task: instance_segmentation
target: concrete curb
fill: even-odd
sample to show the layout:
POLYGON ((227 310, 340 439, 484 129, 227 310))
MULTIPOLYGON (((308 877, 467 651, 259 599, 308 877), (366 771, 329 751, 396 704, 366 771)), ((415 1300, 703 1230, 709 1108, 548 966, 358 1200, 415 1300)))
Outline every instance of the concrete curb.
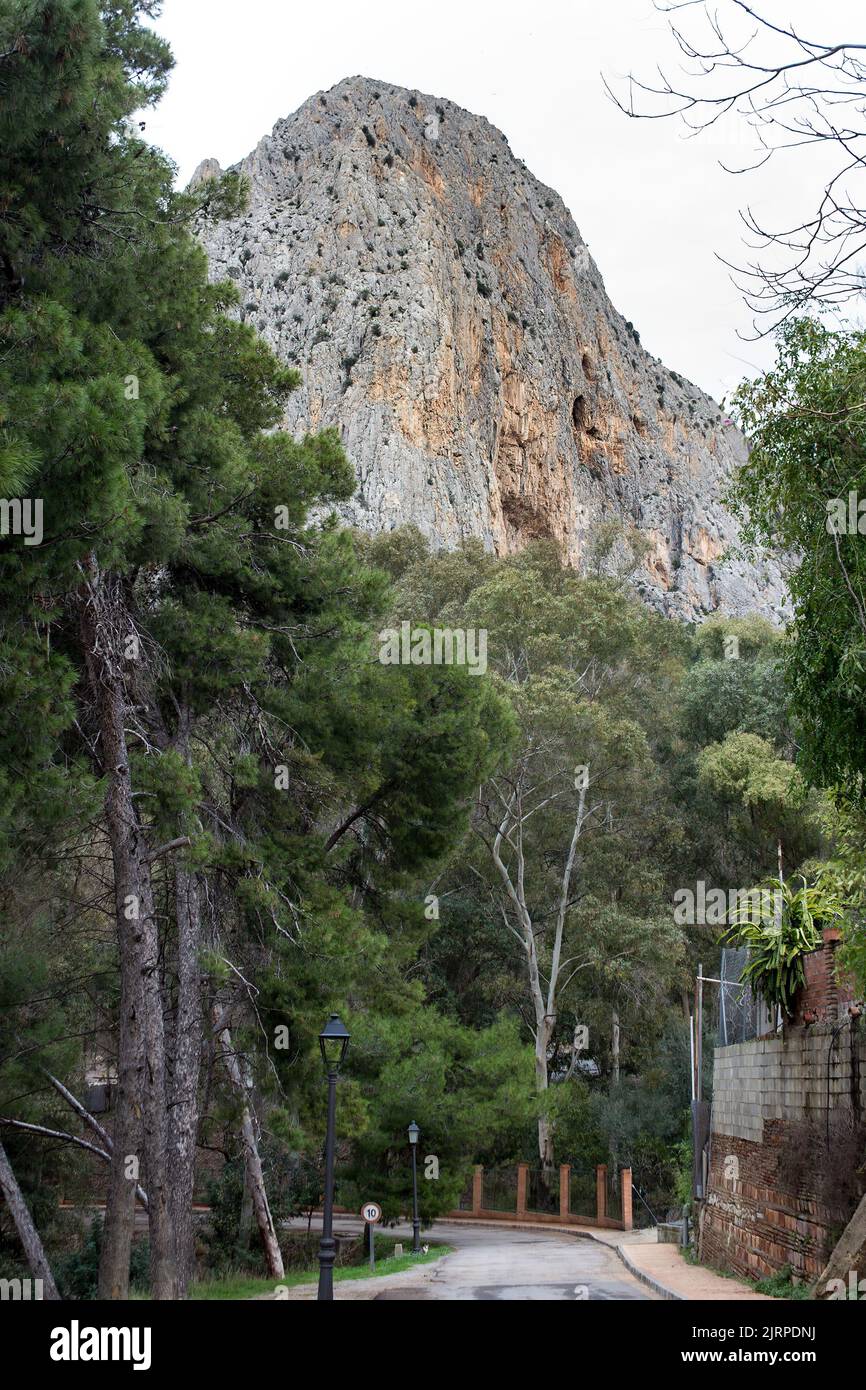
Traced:
MULTIPOLYGON (((447 1215, 434 1217, 433 1225, 438 1226, 448 1225, 458 1229, 463 1226, 523 1230, 542 1231, 571 1234, 584 1238, 599 1240, 604 1244, 613 1244, 595 1233, 605 1229, 610 1237, 628 1234, 617 1227, 602 1228, 555 1222, 535 1222, 530 1219, 496 1219, 471 1216, 464 1217, 447 1215)), ((336 1224, 341 1217, 356 1221, 360 1219, 354 1212, 343 1211, 335 1212, 333 1216, 336 1224)), ((313 1213, 315 1219, 321 1219, 322 1214, 319 1210, 313 1213)))
POLYGON ((449 1225, 458 1229, 462 1227, 483 1227, 489 1229, 525 1230, 562 1234, 568 1234, 581 1238, 593 1240, 598 1239, 586 1228, 548 1223, 534 1223, 530 1221, 486 1220, 482 1219, 472 1220, 460 1218, 436 1217, 434 1224, 438 1226, 449 1225))
POLYGON ((632 1275, 665 1299, 675 1301, 690 1301, 685 1296, 670 1289, 659 1281, 642 1270, 628 1257, 623 1246, 617 1245, 612 1247, 616 1252, 622 1262, 632 1275))

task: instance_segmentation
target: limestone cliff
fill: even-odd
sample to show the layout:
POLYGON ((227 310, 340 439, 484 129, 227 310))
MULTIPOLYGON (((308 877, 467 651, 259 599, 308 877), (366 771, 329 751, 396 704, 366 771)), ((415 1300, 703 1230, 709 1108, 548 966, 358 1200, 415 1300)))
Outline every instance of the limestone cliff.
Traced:
MULTIPOLYGON (((283 422, 293 433, 338 424, 359 481, 346 518, 373 531, 413 521, 440 545, 472 535, 504 554, 537 537, 553 537, 571 563, 579 564, 602 523, 613 520, 642 532, 648 551, 634 583, 649 603, 674 616, 696 620, 717 609, 779 616, 784 590, 774 560, 752 565, 724 556, 737 539, 736 525, 720 502, 727 480, 746 449, 742 437, 710 398, 645 352, 633 327, 611 306, 600 275, 562 199, 535 179, 492 125, 449 102, 358 76, 313 97, 266 136, 240 166, 252 183, 249 207, 242 219, 200 227, 214 277, 232 277, 241 288, 241 312, 305 378, 283 422)), ((219 171, 208 159, 196 177, 219 171)))

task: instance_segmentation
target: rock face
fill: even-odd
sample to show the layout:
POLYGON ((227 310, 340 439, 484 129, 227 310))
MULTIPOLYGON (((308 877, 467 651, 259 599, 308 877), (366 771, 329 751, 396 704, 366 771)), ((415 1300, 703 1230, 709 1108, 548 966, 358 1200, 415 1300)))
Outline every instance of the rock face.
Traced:
MULTIPOLYGON (((256 325, 282 358, 300 367, 305 383, 293 396, 283 425, 295 433, 337 425, 357 473, 358 488, 345 519, 374 531, 411 522, 444 547, 472 535, 500 554, 514 551, 536 536, 556 539, 569 562, 578 565, 616 525, 639 532, 646 550, 633 581, 648 603, 671 615, 695 621, 716 610, 778 617, 785 599, 778 566, 769 558, 755 566, 724 555, 737 541, 737 527, 720 502, 732 469, 744 456, 745 441, 710 398, 645 352, 633 327, 615 310, 568 210, 556 193, 537 182, 490 123, 448 102, 360 77, 345 80, 278 123, 240 166, 251 181, 251 203, 242 219, 200 227, 214 278, 232 277, 241 289, 241 315, 256 325)), ((197 179, 220 171, 209 159, 196 172, 197 179)))

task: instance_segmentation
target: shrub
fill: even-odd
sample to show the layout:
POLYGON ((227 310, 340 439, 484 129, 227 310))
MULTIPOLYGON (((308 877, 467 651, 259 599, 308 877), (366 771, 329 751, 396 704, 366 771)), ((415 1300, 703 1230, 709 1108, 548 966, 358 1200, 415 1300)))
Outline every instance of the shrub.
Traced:
MULTIPOLYGON (((55 1262, 54 1270, 59 1290, 63 1298, 74 1300, 95 1300, 98 1294, 98 1274, 103 1228, 103 1218, 97 1215, 93 1220, 81 1248, 55 1262)), ((149 1288, 149 1243, 145 1240, 133 1241, 130 1262, 130 1287, 138 1292, 146 1292, 149 1288)))
MULTIPOLYGON (((244 1164, 240 1158, 226 1162, 219 1176, 208 1184, 208 1199, 211 1210, 209 1222, 204 1234, 207 1264, 211 1270, 240 1269, 263 1273, 264 1258, 255 1221, 251 1221, 247 1241, 238 1240, 244 1191, 244 1164)), ((306 1214, 309 1218, 321 1199, 323 1171, 318 1159, 304 1158, 293 1163, 287 1162, 284 1153, 265 1141, 262 1153, 272 1217, 278 1229, 287 1218, 306 1214)), ((300 1232, 289 1234, 281 1231, 280 1244, 287 1265, 303 1266, 309 1262, 309 1251, 317 1246, 318 1235, 311 1247, 309 1237, 300 1232)))

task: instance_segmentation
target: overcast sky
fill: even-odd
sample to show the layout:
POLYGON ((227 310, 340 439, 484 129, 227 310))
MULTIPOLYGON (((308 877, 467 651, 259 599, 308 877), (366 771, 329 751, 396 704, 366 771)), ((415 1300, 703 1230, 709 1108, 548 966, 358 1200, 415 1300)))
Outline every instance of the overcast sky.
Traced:
MULTIPOLYGON (((147 135, 174 159, 184 184, 201 158, 213 155, 225 168, 247 154, 264 134, 312 94, 356 73, 450 99, 494 122, 535 175, 561 193, 599 266, 614 304, 638 327, 646 348, 718 398, 772 359, 771 345, 738 338, 750 330, 750 317, 715 252, 736 262, 744 257, 738 208, 746 202, 769 219, 797 208, 810 169, 801 156, 788 155, 747 180, 724 173, 718 161, 742 162, 749 149, 719 142, 736 138, 730 125, 721 137, 687 140, 673 121, 630 121, 613 106, 602 87, 601 72, 612 81, 631 70, 651 76, 656 60, 675 71, 678 57, 664 19, 648 0, 442 0, 330 0, 293 4, 285 0, 165 0, 157 28, 171 44, 177 61, 168 93, 156 111, 147 115, 147 135)), ((862 0, 755 0, 759 10, 776 23, 801 22, 810 31, 819 20, 820 38, 866 39, 862 0)))

